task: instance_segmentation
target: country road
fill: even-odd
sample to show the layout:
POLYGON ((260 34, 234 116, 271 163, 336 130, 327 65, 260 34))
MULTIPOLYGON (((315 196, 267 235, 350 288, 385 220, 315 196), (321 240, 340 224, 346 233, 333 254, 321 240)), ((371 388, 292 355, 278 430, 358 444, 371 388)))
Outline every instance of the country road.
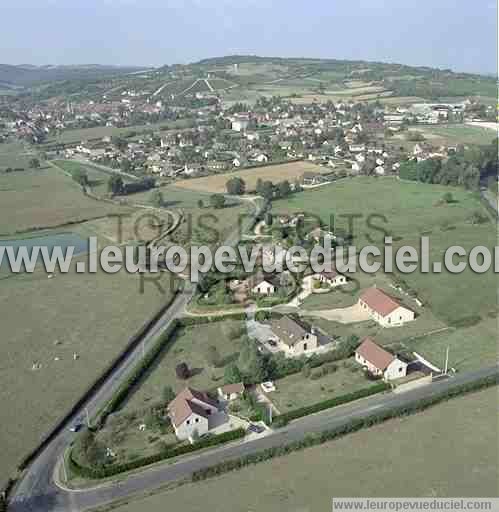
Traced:
MULTIPOLYGON (((25 512, 66 512, 83 510, 74 505, 74 498, 72 494, 59 491, 53 481, 53 474, 59 460, 67 447, 74 441, 77 434, 70 432, 68 427, 72 424, 83 422, 88 409, 90 417, 103 407, 112 397, 120 386, 127 378, 140 360, 152 347, 158 336, 167 329, 174 320, 184 315, 186 306, 194 296, 196 289, 194 285, 187 283, 183 291, 179 293, 169 308, 152 326, 135 349, 131 351, 94 394, 70 419, 64 427, 54 437, 51 441, 28 467, 15 487, 10 497, 11 505, 8 510, 17 510, 25 512)), ((238 226, 228 236, 224 242, 225 245, 236 245, 241 237, 241 231, 238 226)), ((259 216, 263 206, 257 199, 248 200, 254 210, 253 217, 259 216)))
POLYGON ((151 491, 173 481, 189 478, 194 471, 208 467, 218 463, 261 451, 268 448, 284 445, 304 438, 307 434, 320 432, 346 424, 353 419, 361 418, 369 415, 375 411, 380 412, 415 402, 423 398, 431 397, 453 388, 487 376, 497 375, 499 371, 498 365, 476 371, 458 375, 400 394, 385 393, 354 402, 297 420, 285 427, 255 440, 237 442, 196 455, 192 455, 172 464, 161 464, 131 475, 117 482, 80 490, 68 490, 57 487, 52 479, 56 455, 64 447, 68 440, 61 439, 62 446, 55 447, 51 452, 52 457, 44 460, 46 472, 35 487, 30 489, 29 499, 23 502, 21 494, 17 493, 10 510, 17 512, 39 511, 56 512, 80 512, 100 506, 147 491, 151 491))

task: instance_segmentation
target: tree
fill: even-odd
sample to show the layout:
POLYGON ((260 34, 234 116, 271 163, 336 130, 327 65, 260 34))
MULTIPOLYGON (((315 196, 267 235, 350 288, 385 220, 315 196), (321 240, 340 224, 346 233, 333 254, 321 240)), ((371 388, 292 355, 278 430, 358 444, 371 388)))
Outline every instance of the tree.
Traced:
POLYGON ((274 195, 274 186, 272 182, 270 181, 264 181, 262 185, 261 195, 268 201, 272 200, 272 199, 274 195))
POLYGON ((216 347, 212 345, 211 345, 207 347, 206 352, 206 359, 209 364, 213 367, 219 367, 221 363, 221 358, 219 353, 216 347))
POLYGON ((453 203, 454 199, 452 194, 451 192, 447 192, 442 196, 442 200, 446 203, 453 203))
POLYGON ((165 385, 162 392, 162 397, 165 403, 169 403, 174 400, 174 399, 176 395, 171 386, 165 385))
POLYGON ((94 439, 94 441, 88 448, 86 452, 86 457, 91 466, 101 466, 105 464, 107 458, 106 455, 106 451, 105 447, 101 443, 94 439))
POLYGON ((29 167, 35 169, 36 169, 40 167, 40 161, 36 158, 31 158, 29 162, 29 167))
POLYGON ((291 193, 292 192, 291 187, 289 181, 285 180, 285 181, 279 183, 278 186, 278 193, 279 197, 283 198, 288 197, 291 193))
POLYGON ((176 372, 177 378, 184 380, 188 379, 190 376, 190 372, 188 366, 185 362, 183 362, 177 365, 175 370, 176 372))
POLYGON ((204 207, 204 203, 202 199, 199 199, 197 202, 197 204, 198 208, 202 209, 204 207))
POLYGON ((264 221, 267 226, 272 226, 273 222, 273 217, 271 212, 267 212, 265 215, 265 217, 264 221))
POLYGON ((242 195, 244 194, 246 189, 246 185, 243 179, 237 176, 230 179, 226 182, 226 189, 228 194, 235 195, 242 195))
POLYGON ((121 176, 114 174, 109 178, 108 183, 108 190, 114 195, 120 194, 123 190, 124 184, 123 185, 123 180, 121 176))
POLYGON ((234 384, 238 383, 242 381, 242 376, 240 371, 237 365, 233 363, 232 363, 225 368, 224 375, 224 382, 227 384, 234 384))
POLYGON ((221 194, 214 194, 210 196, 210 204, 213 208, 218 209, 222 209, 225 205, 225 199, 223 195, 221 194))
POLYGON ((162 206, 164 202, 163 195, 161 191, 156 189, 151 193, 150 198, 150 203, 154 206, 158 208, 162 207, 162 206))

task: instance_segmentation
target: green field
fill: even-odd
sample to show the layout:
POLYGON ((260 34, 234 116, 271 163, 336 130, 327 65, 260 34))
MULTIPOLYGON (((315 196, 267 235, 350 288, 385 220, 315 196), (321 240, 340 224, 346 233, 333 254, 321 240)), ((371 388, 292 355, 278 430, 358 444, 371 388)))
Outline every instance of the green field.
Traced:
POLYGON ((185 512, 200 512, 211 509, 220 512, 276 511, 301 512, 321 512, 331 509, 331 498, 335 496, 378 497, 471 497, 497 496, 498 468, 497 435, 498 430, 497 403, 497 387, 478 393, 455 399, 413 416, 394 420, 347 436, 338 440, 240 470, 236 472, 132 501, 117 508, 118 512, 156 512, 179 509, 185 512), (238 492, 226 492, 235 488, 238 492))
POLYGON ((138 275, 121 272, 112 275, 101 272, 94 274, 57 273, 51 280, 44 271, 39 270, 32 274, 17 275, 0 280, 0 309, 2 313, 2 341, 0 345, 2 384, 0 391, 0 400, 3 405, 3 414, 0 447, 2 451, 2 471, 10 475, 16 464, 40 440, 42 436, 73 404, 95 378, 99 376, 108 363, 123 350, 129 339, 166 301, 169 294, 168 277, 162 278, 166 295, 161 295, 155 286, 147 283, 141 295, 138 275), (31 368, 35 362, 42 366, 37 371, 31 368), (73 360, 73 353, 80 355, 78 360, 73 360))
POLYGON ((412 131, 417 131, 423 134, 426 139, 433 145, 445 145, 468 144, 486 145, 491 143, 497 137, 497 133, 493 130, 477 126, 463 125, 451 125, 447 126, 436 126, 420 127, 409 130, 412 131))
MULTIPOLYGON (((386 222, 373 218, 372 223, 387 230, 394 239, 394 249, 406 244, 419 249, 422 234, 430 238, 430 262, 443 262, 444 251, 450 246, 459 245, 470 251, 472 247, 482 245, 492 251, 496 241, 495 223, 491 222, 474 226, 467 221, 471 212, 477 210, 485 212, 477 195, 463 190, 440 186, 403 182, 392 179, 355 178, 340 181, 328 186, 294 196, 290 200, 275 202, 274 211, 285 213, 304 211, 320 216, 327 223, 330 213, 335 215, 336 227, 347 228, 346 221, 339 216, 346 213, 357 213, 363 216, 354 225, 354 243, 359 249, 365 245, 380 245, 383 234, 369 227, 366 221, 370 214, 385 215, 386 222), (439 207, 437 202, 447 190, 452 192, 455 202, 439 207)), ((380 331, 380 343, 396 341, 420 335, 446 325, 459 328, 450 337, 453 347, 459 346, 458 340, 471 331, 479 341, 480 348, 465 355, 460 350, 456 355, 456 368, 461 368, 477 367, 494 357, 497 332, 491 330, 489 319, 497 314, 497 279, 492 270, 483 274, 476 274, 468 268, 460 274, 452 274, 444 270, 440 273, 423 273, 418 270, 414 273, 390 275, 406 291, 412 290, 423 303, 427 313, 404 327, 380 331)), ((343 307, 353 304, 358 296, 358 289, 349 284, 351 293, 334 292, 310 297, 304 302, 307 310, 343 307)), ((379 273, 375 277, 358 273, 353 277, 360 278, 360 289, 377 284, 393 294, 386 277, 379 273)), ((442 345, 433 351, 431 343, 422 343, 422 353, 431 357, 437 356, 441 359, 442 345)), ((324 323, 325 329, 332 333, 339 328, 341 332, 348 327, 324 323)), ((355 324, 358 332, 366 332, 365 324, 355 324)), ((408 305, 416 310, 411 298, 407 296, 408 305)))
POLYGON ((155 402, 161 401, 162 391, 165 386, 171 386, 175 392, 179 392, 187 385, 199 390, 208 390, 216 388, 223 383, 224 367, 237 358, 240 348, 240 339, 231 339, 230 331, 245 324, 241 321, 234 321, 226 320, 223 321, 184 328, 179 331, 157 360, 149 373, 138 386, 136 390, 127 403, 125 410, 139 410, 155 402), (224 365, 216 368, 210 365, 206 359, 207 348, 211 345, 216 346, 224 365), (176 365, 182 362, 186 362, 190 368, 194 370, 194 375, 186 381, 178 379, 175 372, 176 365))
POLYGON ((21 168, 28 169, 30 159, 36 156, 35 152, 21 142, 0 143, 0 173, 8 167, 15 168, 21 168))
POLYGON ((275 382, 276 387, 276 391, 270 393, 269 398, 277 408, 280 413, 284 413, 296 409, 353 392, 360 389, 367 388, 376 383, 367 379, 359 366, 352 359, 342 361, 337 364, 337 370, 318 379, 305 378, 301 373, 291 375, 275 382))
POLYGON ((100 202, 85 196, 80 186, 71 178, 56 169, 50 167, 45 169, 27 170, 22 172, 0 173, 0 202, 2 214, 0 218, 0 234, 5 236, 21 232, 64 225, 70 223, 78 223, 88 219, 93 219, 116 213, 129 213, 130 209, 116 205, 100 202))

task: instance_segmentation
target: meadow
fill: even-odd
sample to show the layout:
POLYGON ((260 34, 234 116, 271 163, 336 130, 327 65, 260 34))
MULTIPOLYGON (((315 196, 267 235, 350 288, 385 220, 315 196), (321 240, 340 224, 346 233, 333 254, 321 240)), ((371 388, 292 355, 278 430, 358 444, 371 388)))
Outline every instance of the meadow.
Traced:
POLYGON ((299 178, 306 172, 324 173, 328 171, 314 164, 303 161, 259 167, 238 171, 199 178, 178 181, 174 186, 202 192, 222 193, 226 192, 226 182, 233 177, 240 177, 244 179, 248 190, 254 189, 258 179, 273 181, 275 183, 285 180, 292 182, 299 178))
POLYGON ((246 512, 250 510, 265 512, 284 510, 291 512, 317 512, 331 509, 331 497, 336 496, 404 497, 408 495, 426 497, 497 496, 498 464, 497 442, 497 387, 455 399, 413 416, 391 420, 385 423, 347 436, 329 443, 301 451, 215 478, 130 501, 116 508, 118 512, 160 511, 179 509, 185 512, 200 512, 211 509, 221 512, 246 512), (226 492, 235 488, 238 492, 226 492))
POLYGON ((129 208, 97 201, 84 195, 80 186, 71 178, 53 167, 8 173, 0 173, 0 201, 2 214, 0 218, 0 235, 5 236, 32 230, 45 229, 102 217, 112 214, 131 212, 129 208))
MULTIPOLYGON (((0 344, 0 370, 2 377, 0 400, 3 406, 2 428, 0 435, 0 448, 2 452, 2 469, 5 474, 10 474, 22 457, 28 453, 59 418, 64 415, 90 384, 123 349, 132 335, 167 301, 170 295, 169 278, 165 273, 162 282, 166 295, 161 294, 153 284, 145 283, 144 294, 140 294, 140 277, 122 272, 110 275, 102 272, 75 274, 74 268, 69 274, 56 273, 50 280, 42 269, 38 269, 32 274, 11 275, 0 280, 0 309, 2 313, 2 340, 0 344), (33 364, 40 364, 39 369, 34 369, 33 364), (76 352, 78 359, 72 358, 76 352)), ((73 264, 83 258, 75 258, 73 264)))
POLYGON ((443 145, 450 146, 458 144, 469 144, 486 145, 492 142, 497 136, 497 132, 489 129, 477 126, 465 125, 450 125, 446 126, 430 126, 413 128, 409 131, 416 131, 422 133, 425 138, 431 143, 435 145, 443 145))

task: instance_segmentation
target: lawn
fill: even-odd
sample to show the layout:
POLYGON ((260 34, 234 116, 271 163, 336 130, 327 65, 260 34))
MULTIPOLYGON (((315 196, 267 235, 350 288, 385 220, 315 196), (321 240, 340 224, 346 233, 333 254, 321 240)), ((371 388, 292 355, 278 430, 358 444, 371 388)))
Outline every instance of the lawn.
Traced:
POLYGON ((2 278, 0 286, 0 309, 2 313, 2 339, 0 346, 2 383, 0 397, 4 413, 0 438, 0 447, 2 451, 2 470, 9 475, 15 466, 82 394, 92 381, 100 374, 109 362, 123 350, 129 339, 166 301, 169 295, 168 276, 164 273, 162 282, 166 295, 162 295, 153 284, 146 284, 142 295, 138 276, 121 272, 111 275, 100 271, 95 274, 58 274, 50 280, 44 271, 38 270, 33 273, 2 278), (34 362, 42 366, 38 369, 32 370, 34 362), (73 360, 73 353, 79 354, 79 359, 73 360))
POLYGON ((0 172, 9 167, 28 169, 30 159, 36 157, 36 153, 27 145, 25 145, 21 142, 18 141, 14 142, 0 143, 0 172))
POLYGON ((412 131, 417 131, 422 133, 428 141, 434 145, 476 144, 481 145, 486 145, 493 141, 497 137, 497 133, 489 129, 476 126, 464 125, 445 125, 443 126, 433 126, 413 128, 412 131))
POLYGON ((275 381, 276 391, 272 392, 268 395, 281 414, 292 410, 307 406, 361 389, 366 388, 377 383, 374 381, 369 381, 365 376, 360 366, 352 359, 337 362, 337 370, 318 379, 314 379, 305 377, 300 373, 294 374, 279 380, 275 381))
POLYGON ((248 190, 254 189, 258 179, 273 181, 275 183, 285 180, 292 182, 299 178, 306 172, 310 171, 318 173, 330 171, 305 161, 259 167, 206 177, 178 181, 175 185, 179 187, 203 192, 222 193, 226 192, 226 182, 233 177, 237 176, 244 179, 248 190))
POLYGON ((94 219, 111 214, 131 212, 130 208, 123 207, 98 201, 85 196, 77 183, 61 171, 53 168, 36 169, 5 174, 0 172, 0 201, 2 214, 0 218, 0 234, 5 236, 21 232, 64 225, 71 223, 78 223, 88 219, 94 219))
POLYGON ((240 337, 232 339, 232 332, 245 326, 243 321, 237 321, 226 320, 218 322, 183 328, 177 332, 170 343, 156 361, 152 368, 140 383, 125 405, 125 411, 142 410, 150 404, 162 401, 162 392, 165 386, 170 386, 175 392, 179 392, 186 386, 191 386, 196 389, 205 391, 216 388, 223 384, 224 367, 237 358, 240 348, 240 337), (175 366, 182 362, 186 362, 194 375, 186 380, 181 380, 176 377, 175 366), (221 359, 220 367, 213 367, 207 359, 207 351, 210 346, 216 347, 221 359))
POLYGON ((220 512, 246 512, 250 510, 269 512, 280 510, 308 512, 320 512, 331 509, 331 497, 336 496, 377 497, 431 496, 442 497, 497 496, 498 467, 497 438, 497 387, 444 403, 417 415, 393 420, 328 443, 205 481, 181 487, 132 501, 117 508, 118 512, 160 511, 180 509, 184 512, 200 512, 211 509, 220 512))

